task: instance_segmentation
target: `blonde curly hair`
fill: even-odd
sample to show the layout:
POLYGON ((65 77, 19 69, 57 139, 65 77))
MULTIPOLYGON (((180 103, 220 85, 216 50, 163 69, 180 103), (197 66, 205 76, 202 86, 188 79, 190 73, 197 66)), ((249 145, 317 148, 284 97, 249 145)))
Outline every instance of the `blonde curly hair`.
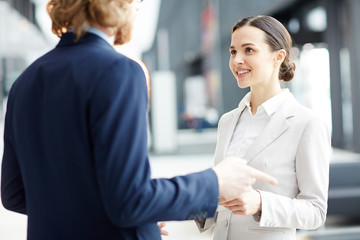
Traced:
POLYGON ((131 19, 131 4, 134 0, 50 0, 47 5, 47 10, 52 21, 52 31, 59 37, 68 32, 72 28, 77 37, 76 38, 76 42, 84 35, 91 24, 97 24, 106 28, 110 27, 111 28, 117 29, 116 39, 117 38, 116 44, 122 44, 130 40, 131 35, 129 19, 131 19))

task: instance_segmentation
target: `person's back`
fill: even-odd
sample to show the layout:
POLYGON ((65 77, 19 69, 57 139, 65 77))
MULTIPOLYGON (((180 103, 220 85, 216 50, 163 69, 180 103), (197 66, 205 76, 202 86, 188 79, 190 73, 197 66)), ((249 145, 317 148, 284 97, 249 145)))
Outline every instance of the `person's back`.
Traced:
MULTIPOLYGON (((26 195, 27 212, 29 219, 29 239, 110 239, 118 239, 123 235, 116 226, 111 223, 102 202, 108 200, 101 197, 96 167, 101 167, 101 156, 96 156, 90 139, 98 139, 100 132, 96 132, 96 125, 101 123, 101 119, 97 119, 102 111, 107 111, 106 106, 91 106, 100 103, 99 99, 106 101, 108 96, 101 96, 103 88, 113 87, 114 80, 118 83, 118 90, 131 91, 129 87, 129 78, 115 79, 109 79, 108 71, 115 67, 131 65, 135 68, 140 68, 137 64, 119 54, 115 53, 110 45, 98 37, 92 34, 88 34, 78 44, 74 44, 74 35, 70 33, 64 37, 58 47, 35 62, 22 74, 13 87, 9 103, 12 109, 17 109, 16 113, 8 113, 7 117, 11 118, 13 139, 12 144, 18 153, 17 158, 22 167, 23 180, 26 185, 26 190, 32 193, 26 195)), ((140 92, 139 97, 143 97, 143 106, 132 106, 140 109, 146 107, 146 87, 144 77, 140 75, 131 79, 139 89, 132 89, 140 92)), ((124 122, 119 118, 119 125, 132 131, 136 130, 128 123, 124 122)), ((137 144, 146 145, 146 138, 137 144)), ((142 152, 140 157, 146 158, 146 152, 142 152)), ((139 122, 137 127, 147 125, 139 122)), ((117 146, 125 152, 124 146, 117 146)), ((118 203, 120 208, 125 203, 118 203)), ((123 104, 132 105, 128 101, 123 104)), ((104 152, 104 157, 110 153, 104 152)))

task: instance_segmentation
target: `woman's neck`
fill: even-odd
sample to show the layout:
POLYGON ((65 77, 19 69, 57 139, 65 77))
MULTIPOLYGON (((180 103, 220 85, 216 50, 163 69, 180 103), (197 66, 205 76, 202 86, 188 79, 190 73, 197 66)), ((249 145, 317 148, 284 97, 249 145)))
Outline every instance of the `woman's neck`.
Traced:
POLYGON ((251 111, 253 115, 255 115, 258 107, 265 102, 271 98, 275 96, 281 92, 281 89, 280 84, 274 84, 276 85, 266 86, 267 87, 262 86, 257 88, 255 87, 251 87, 251 94, 250 101, 251 111))

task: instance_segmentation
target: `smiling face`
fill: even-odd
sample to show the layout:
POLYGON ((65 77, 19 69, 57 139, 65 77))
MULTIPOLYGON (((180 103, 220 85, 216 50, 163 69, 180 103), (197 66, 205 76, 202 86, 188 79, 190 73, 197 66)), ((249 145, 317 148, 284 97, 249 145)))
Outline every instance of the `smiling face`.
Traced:
POLYGON ((280 51, 272 51, 269 46, 265 41, 265 33, 257 27, 246 25, 235 30, 232 34, 230 49, 229 47, 230 55, 229 66, 237 81, 238 86, 241 88, 251 87, 249 88, 269 87, 273 88, 277 83, 279 86, 279 68, 283 59, 284 58, 280 55, 284 53, 280 51))

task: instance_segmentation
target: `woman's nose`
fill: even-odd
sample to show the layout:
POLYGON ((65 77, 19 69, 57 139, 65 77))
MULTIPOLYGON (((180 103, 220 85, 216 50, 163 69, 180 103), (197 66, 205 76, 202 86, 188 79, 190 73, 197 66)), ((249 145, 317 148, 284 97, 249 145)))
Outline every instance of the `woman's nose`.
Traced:
POLYGON ((243 64, 244 63, 244 59, 242 55, 238 54, 235 56, 234 62, 237 64, 243 64))

